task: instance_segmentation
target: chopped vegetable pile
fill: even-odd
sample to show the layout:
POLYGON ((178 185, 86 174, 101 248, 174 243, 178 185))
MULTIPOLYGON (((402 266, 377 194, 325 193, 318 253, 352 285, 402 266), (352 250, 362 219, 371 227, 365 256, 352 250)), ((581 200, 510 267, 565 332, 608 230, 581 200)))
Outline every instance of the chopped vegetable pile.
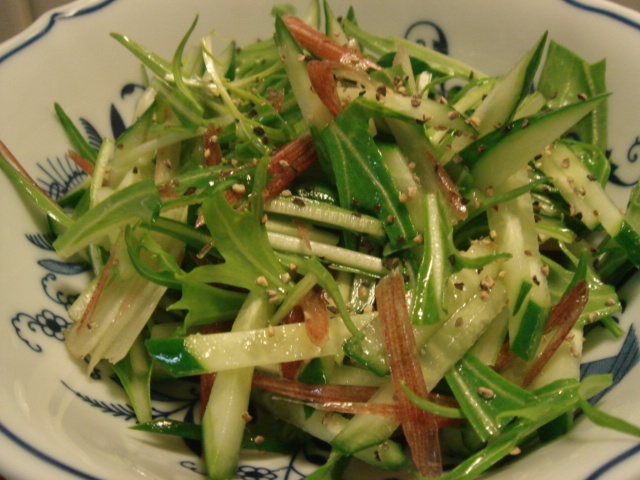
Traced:
POLYGON ((111 363, 135 408, 139 429, 201 440, 207 475, 212 479, 233 478, 243 448, 283 452, 314 436, 331 447, 328 459, 309 479, 339 478, 353 458, 387 470, 406 470, 421 478, 471 478, 537 443, 550 441, 569 431, 577 408, 597 424, 640 436, 639 428, 597 410, 588 400, 613 384, 607 374, 579 378, 582 349, 589 330, 604 327, 614 338, 624 333, 612 316, 622 308, 616 290, 640 264, 639 190, 635 186, 624 214, 604 191, 611 167, 607 154, 607 97, 604 62, 590 64, 543 34, 510 70, 497 78, 408 40, 381 37, 360 27, 352 8, 341 18, 316 0, 301 18, 276 8, 274 38, 239 47, 210 33, 188 48, 197 17, 169 60, 159 56, 127 36, 112 35, 145 65, 144 91, 131 126, 117 139, 105 139, 99 151, 94 151, 60 104, 54 108, 73 146, 69 156, 87 173, 86 182, 57 203, 42 193, 3 144, 0 167, 47 215, 56 237, 54 247, 62 258, 79 256, 90 262, 96 275, 68 312, 74 322, 65 339, 69 351, 93 368, 102 360, 111 363), (149 392, 170 377, 200 377, 202 418, 195 424, 153 417, 149 392))

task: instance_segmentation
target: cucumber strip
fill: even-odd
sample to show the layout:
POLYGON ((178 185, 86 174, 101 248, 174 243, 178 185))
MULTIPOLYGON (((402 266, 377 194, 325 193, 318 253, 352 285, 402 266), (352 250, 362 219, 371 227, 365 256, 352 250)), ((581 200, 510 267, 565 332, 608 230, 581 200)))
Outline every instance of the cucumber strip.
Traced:
POLYGON ((479 121, 478 134, 482 136, 506 124, 512 118, 517 107, 530 91, 534 76, 538 68, 546 41, 547 36, 546 32, 538 41, 504 77, 500 79, 493 89, 473 113, 473 117, 479 121))
POLYGON ((628 222, 601 185, 584 165, 579 157, 565 143, 557 142, 551 154, 542 158, 539 165, 542 171, 553 179, 554 184, 584 224, 591 229, 601 225, 623 250, 629 258, 636 266, 640 266, 640 233, 628 222))
POLYGON ((304 54, 291 33, 282 19, 278 16, 275 23, 275 40, 278 51, 297 101, 305 121, 308 125, 320 130, 332 121, 332 116, 328 109, 313 91, 304 60, 304 54))
MULTIPOLYGON (((234 476, 236 469, 245 426, 248 421, 248 408, 254 367, 246 367, 217 373, 202 420, 204 457, 209 479, 224 480, 234 476)), ((263 328, 266 324, 270 309, 268 301, 255 294, 249 294, 232 327, 232 332, 240 332, 263 328)))
MULTIPOLYGON (((456 311, 433 333, 432 327, 417 327, 416 342, 419 348, 421 366, 427 388, 430 392, 444 376, 465 354, 489 326, 498 313, 503 309, 506 298, 506 289, 499 280, 494 286, 489 298, 476 294, 456 311)), ((381 442, 400 425, 395 419, 371 415, 355 415, 334 442, 334 447, 343 453, 356 451, 361 448, 381 442)), ((374 396, 370 401, 387 402, 392 401, 394 393, 392 382, 387 382, 374 396)), ((387 356, 383 346, 382 351, 387 356)))
MULTIPOLYGON (((261 405, 266 408, 277 417, 290 423, 313 436, 334 446, 335 439, 350 421, 342 415, 315 410, 311 415, 307 414, 304 406, 277 398, 267 392, 256 392, 254 395, 261 405)), ((400 444, 391 440, 386 440, 355 452, 353 456, 365 462, 385 470, 395 470, 410 463, 400 444)))
POLYGON ((279 251, 304 255, 313 255, 323 259, 324 262, 333 263, 337 266, 345 269, 364 273, 370 276, 379 277, 384 275, 389 272, 380 258, 344 248, 311 241, 305 242, 302 238, 289 236, 274 232, 268 232, 269 242, 274 249, 279 251))
POLYGON ((570 147, 562 142, 557 142, 550 155, 544 155, 539 162, 540 169, 552 179, 554 185, 559 191, 562 196, 570 205, 574 214, 579 214, 581 222, 593 231, 600 223, 613 238, 620 230, 623 219, 623 215, 598 182, 570 147))
POLYGON ((274 218, 276 216, 269 216, 269 218, 265 224, 267 231, 295 237, 303 238, 304 236, 308 235, 309 240, 320 243, 336 246, 340 240, 338 234, 326 230, 315 228, 310 225, 305 225, 305 230, 304 235, 300 228, 292 222, 287 220, 274 218))
MULTIPOLYGON (((541 339, 547 312, 550 306, 550 299, 546 277, 543 273, 542 262, 539 251, 532 200, 528 192, 517 198, 501 204, 499 210, 489 209, 487 212, 489 228, 496 232, 495 239, 498 250, 509 253, 512 257, 503 264, 506 274, 510 313, 509 328, 510 347, 513 352, 525 359, 531 359, 541 339)), ((526 171, 521 170, 500 187, 500 193, 520 186, 528 181, 526 171)))
POLYGON ((579 120, 592 111, 606 99, 609 95, 601 95, 563 107, 553 111, 513 122, 479 139, 459 152, 464 164, 468 167, 478 189, 483 190, 490 186, 497 186, 502 184, 514 173, 525 166, 531 160, 564 133, 579 120))
MULTIPOLYGON (((360 414, 351 418, 336 437, 332 440, 332 446, 345 455, 352 455, 364 449, 387 441, 400 425, 400 422, 393 418, 376 415, 368 415, 360 414)), ((374 395, 369 401, 373 403, 396 403, 394 387, 391 381, 387 380, 374 395)))
POLYGON ((113 154, 113 159, 110 165, 110 170, 108 178, 109 186, 114 188, 121 184, 124 175, 135 167, 144 177, 153 176, 153 167, 152 162, 155 152, 153 151, 148 151, 129 160, 127 157, 133 149, 144 143, 147 139, 155 111, 154 107, 149 107, 139 118, 120 135, 116 142, 118 147, 113 154))
MULTIPOLYGON (((316 346, 309 338, 304 324, 291 324, 275 326, 244 332, 235 332, 212 334, 194 334, 184 338, 152 339, 147 341, 146 345, 151 355, 173 375, 177 377, 254 366, 261 366, 284 362, 309 359, 342 354, 342 345, 351 335, 340 316, 329 319, 329 333, 326 343, 321 347, 316 346)), ((351 317, 358 329, 364 327, 374 318, 375 314, 362 314, 351 317)))
POLYGON ((508 309, 504 308, 497 316, 492 323, 490 328, 487 329, 474 345, 470 351, 475 356, 481 361, 488 365, 495 365, 498 356, 508 331, 508 324, 509 318, 508 309))
POLYGON ((502 281, 497 280, 494 284, 488 297, 481 294, 476 294, 456 311, 451 314, 448 320, 423 344, 419 344, 420 352, 420 360, 428 391, 432 391, 449 369, 469 350, 492 323, 496 317, 504 307, 507 297, 505 286, 502 281))
POLYGON ((382 222, 378 219, 374 217, 366 215, 354 215, 354 212, 336 206, 312 199, 306 199, 296 196, 289 197, 277 197, 265 204, 265 211, 269 213, 275 213, 313 221, 315 223, 330 227, 349 230, 354 232, 371 235, 379 238, 383 238, 385 234, 382 222))

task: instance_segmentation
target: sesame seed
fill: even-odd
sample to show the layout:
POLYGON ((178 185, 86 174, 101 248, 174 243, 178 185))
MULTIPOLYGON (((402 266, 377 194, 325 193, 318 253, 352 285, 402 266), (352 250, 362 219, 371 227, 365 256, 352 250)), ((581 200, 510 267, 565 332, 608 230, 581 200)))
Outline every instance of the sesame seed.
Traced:
POLYGON ((495 392, 492 390, 488 388, 484 387, 478 387, 477 392, 482 398, 489 400, 495 398, 495 392))
POLYGON ((247 412, 246 412, 242 414, 242 419, 247 423, 248 423, 254 418, 247 412))
POLYGON ((265 442, 265 437, 261 435, 257 435, 254 439, 254 444, 259 445, 265 442))
POLYGON ((463 319, 462 317, 458 317, 456 320, 454 325, 459 328, 460 327, 463 325, 463 319))
POLYGON ((470 117, 466 119, 465 122, 466 123, 474 127, 474 128, 478 128, 479 127, 481 123, 481 119, 477 117, 470 117))
POLYGON ((237 194, 244 195, 246 192, 246 187, 244 184, 236 183, 237 184, 233 184, 232 189, 233 192, 237 194))
POLYGON ((417 244, 423 244, 424 242, 424 236, 421 234, 419 234, 414 237, 413 242, 417 244))
POLYGON ((399 195, 399 201, 402 203, 406 203, 409 199, 408 195, 406 193, 402 192, 399 195))
POLYGON ((570 159, 568 158, 566 158, 562 160, 561 165, 564 168, 569 168, 570 164, 570 159))
POLYGON ((610 298, 606 300, 605 305, 610 307, 616 305, 616 300, 612 298, 610 298))
POLYGON ((494 280, 489 276, 486 276, 480 283, 480 288, 485 291, 489 291, 495 284, 494 280))
POLYGON ((260 276, 256 278, 255 283, 260 286, 264 287, 268 286, 268 282, 265 276, 260 276))
POLYGON ((281 196, 286 197, 290 197, 292 196, 292 192, 290 190, 286 189, 281 192, 281 196))
POLYGON ((509 455, 514 456, 520 455, 522 452, 521 450, 517 445, 510 450, 509 455))
POLYGON ((288 273, 286 272, 280 275, 280 279, 285 283, 289 282, 291 279, 291 275, 288 273))

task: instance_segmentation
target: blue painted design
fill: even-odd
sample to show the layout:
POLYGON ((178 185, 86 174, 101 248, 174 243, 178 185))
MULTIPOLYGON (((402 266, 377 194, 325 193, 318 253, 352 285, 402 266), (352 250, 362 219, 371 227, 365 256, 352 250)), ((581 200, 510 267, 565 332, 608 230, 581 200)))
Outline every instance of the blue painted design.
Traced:
POLYGON ((56 459, 29 444, 19 436, 9 429, 2 423, 0 421, 0 433, 17 445, 37 458, 61 470, 84 480, 102 480, 97 477, 87 474, 56 459))
POLYGON ((242 465, 238 468, 236 473, 239 478, 249 480, 277 480, 278 476, 275 472, 267 468, 263 467, 259 467, 247 465, 242 465))
POLYGON ((58 200, 84 181, 86 177, 86 173, 79 168, 76 163, 71 160, 65 155, 63 159, 59 157, 55 160, 47 159, 46 165, 38 163, 37 166, 44 174, 46 178, 38 178, 37 181, 44 191, 54 200, 58 200))
POLYGON ((102 137, 94 126, 88 120, 84 118, 80 118, 79 121, 84 129, 89 144, 97 153, 101 147, 102 141, 102 137))
POLYGON ((91 270, 91 266, 85 262, 65 262, 53 259, 42 259, 37 262, 40 266, 53 273, 55 273, 68 276, 80 274, 91 270))
POLYGON ((43 250, 50 251, 55 251, 52 245, 55 239, 55 235, 51 233, 38 233, 36 234, 26 234, 25 236, 30 243, 43 250))
MULTIPOLYGON (((609 181, 617 185, 631 187, 637 183, 637 175, 632 174, 630 175, 631 179, 627 181, 619 176, 618 171, 620 166, 612 162, 612 168, 609 181)), ((640 147, 640 137, 636 137, 635 141, 629 148, 627 152, 626 159, 628 164, 632 164, 636 163, 639 157, 640 147)))
POLYGON ((424 20, 413 23, 407 30, 404 36, 406 39, 430 48, 446 55, 449 51, 447 38, 443 30, 438 25, 430 21, 424 20))
MULTIPOLYGON (((628 17, 609 10, 605 8, 596 7, 592 5, 585 4, 577 0, 562 0, 566 3, 574 7, 593 13, 604 16, 640 31, 640 23, 628 17)), ((628 180, 624 177, 628 177, 621 174, 620 170, 622 166, 612 162, 612 169, 609 181, 614 184, 625 187, 631 187, 637 183, 637 172, 630 175, 628 180)), ((633 151, 640 147, 640 137, 636 137, 635 141, 629 148, 627 152, 627 163, 635 163, 638 158, 638 154, 633 151)))
POLYGON ((58 22, 62 20, 68 20, 98 11, 116 0, 104 0, 104 1, 90 7, 85 8, 63 13, 54 13, 49 17, 48 21, 44 26, 41 31, 37 32, 31 37, 27 39, 23 42, 0 56, 0 63, 4 62, 4 61, 33 44, 46 35, 54 26, 58 22))
POLYGON ((640 23, 627 17, 603 8, 596 7, 592 5, 585 4, 577 0, 562 0, 566 3, 578 8, 594 13, 608 17, 614 20, 634 28, 640 30, 640 23))
POLYGON ((67 310, 74 303, 78 296, 77 292, 70 292, 59 289, 56 282, 58 277, 54 274, 50 273, 42 277, 41 282, 45 295, 55 303, 62 306, 67 310))
POLYGON ((43 333, 46 337, 53 338, 59 341, 64 341, 64 330, 70 326, 71 322, 64 318, 46 309, 34 316, 24 313, 18 313, 11 321, 18 337, 30 348, 34 351, 39 353, 44 350, 39 343, 36 343, 29 338, 34 334, 43 333))
POLYGON ((616 356, 582 364, 580 369, 581 373, 581 378, 595 374, 612 374, 613 378, 613 384, 607 389, 590 399, 590 403, 595 404, 609 391, 623 379, 626 375, 640 360, 640 349, 635 327, 632 325, 629 330, 621 348, 620 351, 616 356))
POLYGON ((132 406, 128 404, 106 402, 92 398, 71 388, 68 384, 63 381, 60 382, 77 397, 84 402, 106 414, 108 414, 116 418, 120 418, 126 421, 130 421, 135 420, 135 413, 132 406))
POLYGON ((113 136, 113 138, 119 138, 122 133, 126 130, 126 125, 121 115, 114 104, 112 102, 110 110, 110 120, 113 136))
POLYGON ((596 480, 600 478, 609 471, 619 464, 640 453, 640 444, 635 446, 615 457, 600 467, 586 478, 585 480, 596 480))
POLYGON ((190 460, 184 460, 179 463, 180 466, 195 473, 197 473, 203 476, 206 476, 206 472, 203 471, 199 464, 194 461, 190 460))

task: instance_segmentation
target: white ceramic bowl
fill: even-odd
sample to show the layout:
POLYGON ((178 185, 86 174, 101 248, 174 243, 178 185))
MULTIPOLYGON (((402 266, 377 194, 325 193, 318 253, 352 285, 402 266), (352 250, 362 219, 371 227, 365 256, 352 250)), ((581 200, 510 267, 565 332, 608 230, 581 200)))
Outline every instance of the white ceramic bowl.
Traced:
MULTIPOLYGON (((202 479, 200 460, 180 441, 127 430, 135 422, 125 396, 104 368, 91 378, 85 375, 83 367, 69 358, 61 340, 70 298, 88 278, 78 265, 59 262, 49 247, 42 218, 28 208, 4 176, 0 175, 0 420, 0 473, 8 479, 202 479)), ((197 11, 201 18, 193 39, 211 29, 245 42, 271 34, 270 2, 261 0, 94 0, 77 2, 46 15, 24 33, 0 46, 0 137, 44 188, 54 190, 73 182, 75 172, 66 156, 68 143, 53 113, 53 102, 60 102, 72 118, 90 123, 99 135, 110 136, 113 117, 130 118, 136 93, 122 88, 139 80, 139 63, 108 35, 113 31, 124 33, 169 58, 197 11)), ((502 74, 548 29, 550 36, 592 61, 607 58, 610 99, 610 145, 620 185, 609 187, 622 206, 629 187, 640 175, 640 165, 635 161, 640 150, 640 98, 637 81, 640 76, 640 14, 599 0, 539 0, 519 3, 512 0, 387 1, 353 0, 361 25, 381 33, 404 36, 429 43, 445 40, 448 53, 489 73, 502 74)), ((523 480, 545 478, 582 479, 637 479, 640 475, 640 449, 637 440, 607 431, 580 419, 572 434, 524 457, 507 469, 492 473, 491 478, 523 480)), ((604 336, 599 347, 585 346, 591 370, 612 371, 620 382, 601 402, 602 409, 640 424, 640 369, 632 369, 639 357, 634 324, 640 323, 640 303, 635 298, 639 282, 631 281, 622 292, 628 308, 620 320, 629 335, 617 341, 604 336)), ((307 471, 302 453, 293 458, 255 456, 243 457, 239 477, 255 479, 300 479, 307 471)), ((174 411, 183 417, 192 413, 196 398, 188 392, 183 399, 159 399, 155 404, 158 413, 174 411)), ((334 1, 336 12, 345 7, 334 1)))

